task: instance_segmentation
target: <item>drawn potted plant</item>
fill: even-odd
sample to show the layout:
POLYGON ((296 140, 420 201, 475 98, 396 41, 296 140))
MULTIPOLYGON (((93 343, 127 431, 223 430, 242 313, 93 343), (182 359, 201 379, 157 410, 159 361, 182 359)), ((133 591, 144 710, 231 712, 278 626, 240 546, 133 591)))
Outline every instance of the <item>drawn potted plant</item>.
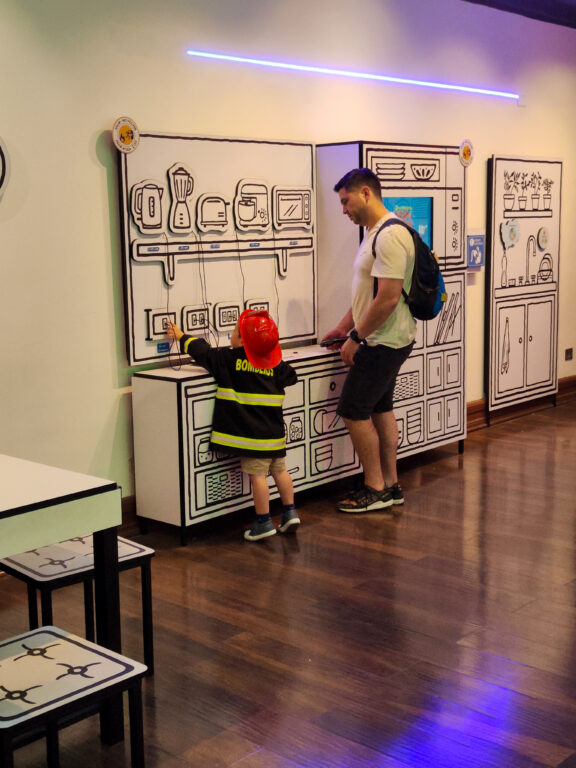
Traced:
POLYGON ((539 172, 535 172, 531 174, 530 183, 531 188, 532 186, 533 191, 531 195, 532 207, 533 210, 538 210, 540 201, 540 191, 542 180, 541 174, 539 172))
POLYGON ((544 178, 542 181, 542 186, 544 190, 543 199, 544 209, 549 210, 551 207, 551 188, 554 182, 548 178, 544 178))
POLYGON ((504 190, 503 201, 505 210, 510 210, 514 208, 515 195, 518 191, 519 176, 521 175, 516 171, 508 171, 504 170, 504 190))
POLYGON ((526 172, 521 172, 519 182, 521 190, 521 193, 518 197, 519 210, 525 210, 527 203, 527 191, 531 184, 531 180, 530 175, 526 172))

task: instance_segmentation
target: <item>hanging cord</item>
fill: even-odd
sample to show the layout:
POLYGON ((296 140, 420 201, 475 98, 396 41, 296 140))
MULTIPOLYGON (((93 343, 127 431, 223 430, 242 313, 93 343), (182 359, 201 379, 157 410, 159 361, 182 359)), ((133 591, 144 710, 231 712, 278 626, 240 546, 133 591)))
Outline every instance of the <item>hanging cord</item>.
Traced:
POLYGON ((235 237, 237 248, 237 258, 241 273, 242 277, 242 309, 244 309, 246 304, 246 298, 245 294, 246 284, 246 280, 243 268, 242 261, 242 257, 240 249, 240 242, 237 229, 235 227, 235 237))
MULTIPOLYGON (((170 340, 170 344, 168 358, 171 369, 177 371, 181 370, 184 362, 180 349, 179 342, 172 338, 170 340), (175 364, 175 357, 177 361, 175 364)), ((168 317, 170 314, 170 296, 171 286, 166 282, 166 313, 168 317)), ((168 256, 169 241, 166 232, 162 232, 166 247, 166 255, 168 256)))
POLYGON ((279 328, 280 314, 280 300, 278 288, 278 279, 279 269, 278 265, 281 257, 280 255, 276 253, 276 245, 275 232, 273 222, 272 225, 272 236, 273 242, 274 264, 273 262, 274 277, 273 281, 276 298, 276 321, 279 328))
POLYGON ((202 238, 194 233, 194 236, 199 246, 199 258, 198 262, 199 270, 199 280, 201 292, 201 304, 206 311, 207 321, 207 326, 206 330, 208 337, 207 341, 217 347, 219 339, 210 317, 210 310, 207 293, 206 263, 202 238))

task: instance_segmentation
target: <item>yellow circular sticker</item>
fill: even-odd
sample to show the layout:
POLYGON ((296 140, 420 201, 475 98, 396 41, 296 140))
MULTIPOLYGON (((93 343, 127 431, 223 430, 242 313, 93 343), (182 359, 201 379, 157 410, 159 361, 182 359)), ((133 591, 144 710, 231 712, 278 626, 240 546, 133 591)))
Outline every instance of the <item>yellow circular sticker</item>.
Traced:
POLYGON ((465 139, 461 144, 459 148, 459 158, 462 165, 466 167, 472 163, 474 153, 473 146, 470 140, 465 139))
POLYGON ((139 144, 140 136, 138 128, 135 122, 131 119, 127 117, 122 117, 117 119, 113 126, 112 135, 113 141, 118 150, 124 153, 129 153, 135 150, 139 144))

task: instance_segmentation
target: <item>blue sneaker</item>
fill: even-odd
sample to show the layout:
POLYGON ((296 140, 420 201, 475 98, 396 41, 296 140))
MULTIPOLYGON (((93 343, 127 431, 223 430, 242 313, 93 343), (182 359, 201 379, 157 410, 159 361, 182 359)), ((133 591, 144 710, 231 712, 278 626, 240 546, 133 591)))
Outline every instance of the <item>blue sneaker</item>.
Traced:
POLYGON ((281 521, 281 524, 278 528, 278 532, 283 533, 290 531, 295 531, 296 527, 300 525, 301 521, 295 509, 291 509, 283 513, 281 521))
POLYGON ((255 522, 252 528, 244 532, 244 538, 249 541, 256 541, 276 534, 276 529, 271 520, 269 520, 263 523, 255 522))

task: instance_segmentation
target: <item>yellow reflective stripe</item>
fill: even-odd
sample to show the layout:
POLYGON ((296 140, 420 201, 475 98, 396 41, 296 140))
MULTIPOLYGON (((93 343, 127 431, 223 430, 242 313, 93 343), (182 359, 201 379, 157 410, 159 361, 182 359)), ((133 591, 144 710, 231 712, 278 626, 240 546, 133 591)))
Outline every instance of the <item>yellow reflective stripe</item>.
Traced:
POLYGON ((188 347, 191 342, 197 339, 197 337, 191 337, 187 339, 184 346, 184 353, 187 353, 188 347))
POLYGON ((279 450, 285 448, 285 437, 273 439, 256 439, 227 434, 213 431, 211 437, 211 441, 218 444, 231 447, 241 448, 245 448, 253 450, 279 450))
POLYGON ((276 395, 237 392, 229 388, 218 388, 216 392, 216 398, 229 401, 234 401, 244 405, 260 405, 281 407, 284 399, 284 394, 276 395))

